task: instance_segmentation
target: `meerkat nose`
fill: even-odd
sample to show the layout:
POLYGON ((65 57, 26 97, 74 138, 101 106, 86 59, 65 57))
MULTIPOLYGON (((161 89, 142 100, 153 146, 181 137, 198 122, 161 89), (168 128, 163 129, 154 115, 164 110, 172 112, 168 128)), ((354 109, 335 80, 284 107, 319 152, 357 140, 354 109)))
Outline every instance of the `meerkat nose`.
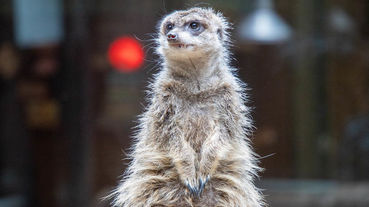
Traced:
POLYGON ((177 34, 171 33, 170 32, 167 36, 167 40, 170 41, 177 41, 177 34))

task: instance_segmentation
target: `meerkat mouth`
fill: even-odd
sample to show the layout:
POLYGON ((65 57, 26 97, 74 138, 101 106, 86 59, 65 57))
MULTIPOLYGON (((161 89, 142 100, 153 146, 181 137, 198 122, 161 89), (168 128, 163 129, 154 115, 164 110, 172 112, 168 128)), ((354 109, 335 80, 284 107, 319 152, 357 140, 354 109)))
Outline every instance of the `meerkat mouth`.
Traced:
POLYGON ((170 46, 178 48, 185 48, 192 47, 195 45, 191 44, 180 44, 176 43, 178 44, 170 44, 170 46))

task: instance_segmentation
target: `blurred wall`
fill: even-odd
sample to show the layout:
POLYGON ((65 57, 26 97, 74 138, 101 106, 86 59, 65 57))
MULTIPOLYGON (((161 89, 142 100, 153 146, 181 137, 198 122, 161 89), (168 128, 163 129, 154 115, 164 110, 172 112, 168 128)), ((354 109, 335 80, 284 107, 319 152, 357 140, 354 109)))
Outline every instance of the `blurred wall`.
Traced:
MULTIPOLYGON (((255 150, 261 157, 261 165, 265 170, 258 185, 267 187, 271 206, 337 206, 345 201, 337 201, 336 191, 328 190, 335 188, 347 193, 346 185, 336 187, 336 183, 351 183, 347 186, 362 186, 360 193, 366 192, 369 166, 368 160, 369 86, 369 3, 363 0, 353 1, 345 0, 275 1, 275 10, 293 30, 293 37, 286 42, 278 44, 262 44, 241 40, 238 35, 239 24, 255 9, 255 0, 212 1, 180 1, 144 0, 139 2, 132 0, 65 0, 61 1, 63 39, 56 41, 24 48, 16 44, 15 32, 17 24, 13 0, 0 0, 0 206, 108 206, 109 201, 101 201, 117 184, 128 162, 125 157, 130 145, 137 117, 143 110, 146 104, 144 91, 150 78, 159 70, 158 58, 154 53, 154 40, 158 21, 169 12, 194 6, 210 6, 222 11, 233 24, 232 36, 234 60, 230 63, 238 68, 240 78, 248 84, 250 97, 248 105, 252 107, 256 130, 252 139, 255 150), (135 38, 143 44, 146 56, 144 65, 136 73, 120 73, 108 64, 106 54, 109 46, 116 38, 127 35, 135 38), (310 192, 326 192, 332 203, 319 203, 324 193, 311 196, 310 192), (306 179, 314 179, 319 182, 304 183, 306 179), (297 199, 289 201, 290 196, 297 199)), ((348 201, 344 206, 356 205, 354 201, 348 201)), ((357 193, 357 201, 364 197, 357 193)))

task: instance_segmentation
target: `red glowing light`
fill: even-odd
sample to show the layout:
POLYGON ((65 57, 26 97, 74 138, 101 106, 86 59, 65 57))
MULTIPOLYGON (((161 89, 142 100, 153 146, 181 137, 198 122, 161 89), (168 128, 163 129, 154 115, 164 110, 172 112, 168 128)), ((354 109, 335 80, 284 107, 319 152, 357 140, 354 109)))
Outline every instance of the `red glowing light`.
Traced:
POLYGON ((136 39, 129 37, 121 37, 114 41, 110 46, 108 52, 108 58, 111 65, 116 69, 123 72, 133 72, 135 71, 142 65, 144 57, 144 52, 141 45, 136 39))

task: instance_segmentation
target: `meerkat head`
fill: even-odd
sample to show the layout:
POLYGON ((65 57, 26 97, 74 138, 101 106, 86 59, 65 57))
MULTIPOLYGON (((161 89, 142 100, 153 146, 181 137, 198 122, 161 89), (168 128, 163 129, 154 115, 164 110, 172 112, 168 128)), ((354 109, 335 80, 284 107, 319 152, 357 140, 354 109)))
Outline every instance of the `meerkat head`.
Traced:
POLYGON ((165 60, 184 61, 191 59, 211 57, 225 53, 228 36, 227 30, 228 28, 228 24, 222 14, 214 12, 211 8, 193 8, 192 9, 180 11, 176 11, 168 15, 162 20, 160 25, 158 43, 159 41, 158 53, 163 56, 165 60))

